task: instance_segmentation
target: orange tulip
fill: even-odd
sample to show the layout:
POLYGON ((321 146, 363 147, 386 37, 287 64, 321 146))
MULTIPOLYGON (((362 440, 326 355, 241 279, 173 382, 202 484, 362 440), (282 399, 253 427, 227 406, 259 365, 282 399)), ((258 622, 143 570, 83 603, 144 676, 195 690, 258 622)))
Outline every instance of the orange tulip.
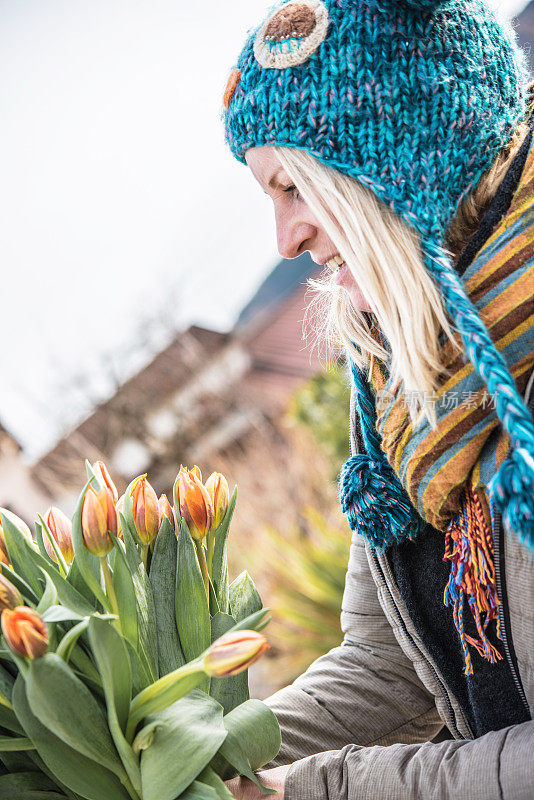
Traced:
POLYGON ((213 472, 207 479, 205 486, 212 500, 214 510, 213 527, 217 528, 223 520, 229 505, 229 487, 226 479, 221 473, 213 472))
POLYGON ((158 499, 155 491, 144 475, 137 480, 131 490, 132 506, 132 512, 134 524, 139 537, 144 546, 148 545, 156 538, 160 524, 160 513, 158 499))
POLYGON ((195 472, 181 467, 177 480, 177 495, 181 516, 187 524, 192 537, 197 540, 203 539, 211 528, 213 520, 213 505, 209 494, 195 472))
POLYGON ((216 640, 207 651, 203 659, 203 666, 207 674, 213 677, 229 677, 237 674, 249 668, 269 647, 264 636, 257 632, 249 630, 242 630, 225 634, 216 640))
POLYGON ((118 500, 118 491, 103 461, 99 460, 92 465, 93 472, 94 472, 101 485, 107 487, 112 492, 114 505, 118 500))
POLYGON ((38 613, 32 609, 25 606, 20 606, 12 610, 8 608, 2 612, 1 621, 2 632, 10 648, 19 655, 31 659, 40 658, 48 649, 48 631, 46 625, 38 613))
MULTIPOLYGON (((72 524, 70 519, 59 509, 55 507, 50 507, 45 518, 48 527, 53 536, 64 559, 67 564, 71 564, 74 558, 74 551, 72 537, 72 524)), ((57 562, 57 558, 51 543, 45 533, 43 537, 44 546, 48 554, 53 561, 57 562)))
POLYGON ((171 505, 166 495, 167 494, 162 493, 158 501, 160 513, 160 520, 162 521, 163 516, 167 517, 173 527, 176 528, 176 519, 174 510, 171 505))
POLYGON ((18 606, 23 606, 24 601, 20 592, 6 577, 0 574, 0 612, 7 608, 12 609, 18 606))
POLYGON ((113 547, 113 541, 109 533, 117 534, 117 515, 114 504, 112 491, 105 487, 96 492, 90 484, 85 495, 82 508, 82 534, 85 545, 92 554, 101 558, 107 555, 113 547))

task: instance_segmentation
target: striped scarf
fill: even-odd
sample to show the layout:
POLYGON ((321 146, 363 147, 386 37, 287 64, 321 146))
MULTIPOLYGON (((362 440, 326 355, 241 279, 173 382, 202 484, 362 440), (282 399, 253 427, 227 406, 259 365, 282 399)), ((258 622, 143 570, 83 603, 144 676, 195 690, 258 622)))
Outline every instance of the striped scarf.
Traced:
MULTIPOLYGON (((486 636, 487 625, 498 617, 499 600, 496 595, 493 560, 492 513, 487 486, 509 453, 509 437, 503 430, 486 387, 469 361, 443 339, 440 355, 446 370, 434 396, 438 426, 433 430, 425 419, 415 428, 408 414, 409 398, 399 390, 390 392, 390 378, 386 364, 373 358, 369 381, 375 397, 376 431, 381 439, 380 447, 421 518, 445 533, 445 558, 451 561, 450 579, 444 590, 444 603, 451 606, 463 649, 465 673, 472 674, 469 644, 491 663, 502 657, 486 636), (464 632, 463 611, 465 598, 475 621, 479 637, 470 637, 464 632)), ((534 143, 533 137, 520 180, 507 211, 462 276, 466 292, 478 311, 498 349, 504 357, 520 393, 524 396, 534 364, 534 143)), ((377 339, 387 350, 387 344, 375 328, 377 339)), ((418 528, 414 524, 408 537, 417 536, 418 528)))
MULTIPOLYGON (((440 357, 448 374, 442 380, 434 397, 438 424, 434 431, 425 420, 414 429, 408 414, 407 399, 403 393, 389 395, 389 378, 387 367, 377 359, 373 360, 370 381, 377 398, 377 430, 382 440, 381 446, 419 514, 436 528, 446 531, 458 512, 461 498, 469 490, 477 492, 489 523, 489 503, 486 487, 508 454, 509 438, 502 430, 487 388, 468 360, 447 341, 441 348, 440 357)), ((508 210, 464 274, 465 289, 514 377, 518 391, 524 395, 534 364, 534 144, 533 138, 523 172, 508 210)))

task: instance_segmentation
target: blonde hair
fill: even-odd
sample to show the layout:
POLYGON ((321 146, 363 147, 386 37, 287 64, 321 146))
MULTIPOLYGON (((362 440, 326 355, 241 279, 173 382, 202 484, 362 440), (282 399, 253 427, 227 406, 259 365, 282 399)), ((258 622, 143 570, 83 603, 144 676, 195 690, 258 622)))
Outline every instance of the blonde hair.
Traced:
MULTIPOLYGON (((458 352, 463 348, 448 316, 439 289, 424 265, 418 233, 385 205, 374 193, 356 180, 325 165, 302 149, 275 147, 283 168, 348 266, 373 311, 371 315, 356 309, 346 289, 335 284, 329 267, 318 279, 307 282, 315 294, 306 314, 307 331, 313 330, 316 343, 324 345, 327 356, 332 356, 342 343, 359 368, 370 371, 373 357, 387 362, 391 378, 389 389, 393 391, 402 383, 411 419, 416 424, 424 416, 434 428, 436 419, 433 397, 438 386, 438 377, 445 371, 440 359, 440 334, 444 334, 458 352), (374 330, 376 320, 391 349, 391 356, 377 340, 374 330)), ((498 188, 508 167, 529 129, 523 122, 474 191, 465 198, 448 232, 444 245, 452 259, 456 261, 498 188)))

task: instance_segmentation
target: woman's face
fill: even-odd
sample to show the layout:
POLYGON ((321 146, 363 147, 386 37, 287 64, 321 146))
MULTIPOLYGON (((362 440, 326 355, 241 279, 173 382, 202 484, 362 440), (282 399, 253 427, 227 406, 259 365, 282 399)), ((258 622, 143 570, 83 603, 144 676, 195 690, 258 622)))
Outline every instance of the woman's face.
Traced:
POLYGON ((326 265, 335 272, 334 281, 348 291, 355 306, 362 311, 372 311, 351 272, 343 262, 334 245, 298 192, 282 166, 274 147, 267 145, 248 149, 245 154, 245 159, 258 183, 271 198, 274 206, 278 249, 283 258, 292 259, 308 251, 315 262, 321 266, 326 265))

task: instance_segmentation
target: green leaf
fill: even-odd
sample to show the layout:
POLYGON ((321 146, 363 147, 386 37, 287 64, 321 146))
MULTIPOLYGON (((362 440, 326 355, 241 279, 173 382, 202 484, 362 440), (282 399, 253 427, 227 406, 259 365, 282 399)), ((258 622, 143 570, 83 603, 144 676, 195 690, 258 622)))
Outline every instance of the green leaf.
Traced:
MULTIPOLYGON (((63 605, 84 616, 89 615, 94 612, 96 605, 92 604, 65 579, 61 576, 56 567, 47 560, 22 537, 19 541, 19 548, 25 549, 25 558, 32 563, 34 569, 39 575, 42 583, 43 571, 50 577, 57 591, 59 602, 63 605)), ((17 576, 2 564, 2 570, 8 579, 12 581, 23 594, 27 595, 23 585, 17 583, 17 576)), ((37 602, 37 598, 41 596, 42 592, 41 582, 36 594, 29 598, 33 602, 37 602)), ((33 592, 31 586, 29 591, 33 592)))
POLYGON ((139 566, 142 562, 142 559, 129 528, 127 521, 122 513, 119 511, 119 516, 121 523, 126 554, 126 557, 130 571, 132 574, 136 572, 139 566))
POLYGON ((142 794, 143 800, 173 800, 185 790, 214 756, 226 737, 226 731, 223 722, 221 706, 202 692, 195 690, 163 711, 149 718, 147 722, 158 721, 162 726, 156 729, 150 746, 141 754, 142 794))
POLYGON ((157 635, 159 672, 160 677, 182 666, 185 662, 177 630, 175 605, 177 562, 177 540, 174 528, 166 516, 164 516, 155 543, 150 570, 150 580, 153 592, 157 635))
POLYGON ((52 605, 44 611, 43 610, 42 617, 44 621, 52 623, 57 622, 74 621, 78 622, 86 619, 89 615, 80 614, 62 605, 52 605))
POLYGON ((54 800, 66 798, 64 794, 59 792, 58 787, 43 774, 35 771, 23 771, 0 777, 0 800, 54 800))
MULTIPOLYGON (((190 785, 179 797, 179 800, 219 800, 219 796, 214 788, 200 781, 194 780, 190 785)), ((231 793, 229 797, 233 797, 231 793)))
POLYGON ((37 519, 35 522, 36 540, 39 550, 40 554, 53 566, 57 569, 57 565, 50 557, 44 545, 43 532, 43 527, 37 519))
POLYGON ((0 705, 0 727, 18 734, 23 735, 24 732, 12 709, 2 705, 0 705))
POLYGON ((89 617, 81 620, 78 624, 72 627, 63 637, 56 650, 56 654, 62 658, 67 664, 69 661, 73 650, 79 638, 89 626, 89 617))
POLYGON ((216 792, 218 800, 233 800, 234 797, 228 789, 222 779, 216 774, 212 768, 208 765, 198 776, 198 781, 208 785, 216 792))
POLYGON ((122 634, 137 650, 138 642, 138 621, 136 595, 134 584, 126 559, 123 543, 115 537, 114 545, 115 549, 115 557, 112 581, 116 594, 119 612, 120 623, 122 634))
POLYGON ((42 574, 31 556, 29 550, 39 556, 33 545, 21 531, 15 522, 16 516, 5 510, 2 510, 0 516, 0 523, 2 527, 9 558, 15 572, 21 576, 29 585, 34 593, 40 598, 42 590, 41 586, 42 574))
POLYGON ((33 605, 37 605, 38 600, 38 596, 31 588, 28 583, 23 580, 12 568, 3 563, 0 563, 0 571, 18 589, 26 600, 33 605))
POLYGON ((263 794, 273 793, 261 784, 254 771, 271 761, 278 753, 281 743, 281 736, 278 722, 273 712, 262 701, 251 699, 236 708, 224 717, 223 721, 228 733, 211 765, 224 781, 238 774, 246 776, 256 784, 263 794))
POLYGON ((20 675, 15 684, 13 695, 14 708, 27 736, 33 741, 41 758, 46 766, 55 777, 71 790, 87 800, 131 800, 130 796, 115 775, 103 766, 88 758, 69 746, 40 722, 30 709, 24 681, 20 675))
POLYGON ((227 543, 230 525, 236 504, 237 492, 236 486, 229 501, 229 507, 222 522, 216 530, 212 530, 211 535, 215 537, 215 541, 212 568, 212 578, 220 609, 224 612, 228 612, 229 606, 228 570, 227 559, 227 543))
POLYGON ((106 720, 98 703, 82 681, 78 678, 58 655, 50 653, 30 662, 26 679, 27 695, 33 712, 41 722, 72 748, 115 773, 122 779, 125 773, 112 741, 106 720))
POLYGON ((109 603, 101 583, 101 567, 99 558, 90 553, 84 544, 81 519, 83 503, 90 481, 89 479, 83 489, 79 498, 72 522, 72 535, 75 557, 75 561, 83 579, 88 587, 97 599, 108 612, 110 610, 109 603))
POLYGON ((209 608, 201 572, 192 538, 185 521, 181 520, 179 529, 177 553, 176 614, 176 619, 179 637, 185 657, 188 662, 196 658, 209 647, 211 640, 211 632, 209 608))
POLYGON ((102 680, 106 701, 109 728, 118 752, 132 784, 137 793, 141 793, 141 779, 138 760, 124 735, 128 718, 131 696, 131 681, 130 664, 124 640, 110 623, 93 617, 89 624, 89 640, 102 680))
POLYGON ((75 560, 71 563, 67 577, 67 583, 71 586, 92 606, 96 607, 97 603, 96 599, 84 580, 79 569, 77 562, 75 560))
POLYGON ((25 751, 36 749, 30 739, 21 737, 10 737, 0 736, 0 752, 25 751))
POLYGON ((7 699, 11 704, 11 696, 14 683, 15 680, 11 674, 1 663, 0 665, 0 691, 1 695, 7 699))
POLYGON ((153 683, 153 678, 146 664, 140 659, 139 655, 128 640, 125 640, 131 668, 132 684, 132 692, 134 696, 136 695, 148 686, 153 683))
POLYGON ((45 578, 45 587, 42 595, 36 610, 41 616, 51 607, 57 603, 58 596, 57 591, 53 582, 46 572, 42 571, 45 578))
POLYGON ((209 587, 209 607, 210 615, 213 616, 221 611, 218 601, 216 593, 211 579, 208 575, 209 587))
POLYGON ((158 666, 157 637, 152 589, 144 565, 140 563, 136 572, 132 574, 132 578, 135 590, 138 614, 138 653, 152 680, 158 680, 158 666))
MULTIPOLYGON (((248 669, 236 675, 230 677, 220 678, 212 677, 210 685, 210 695, 215 699, 223 706, 224 712, 226 714, 238 705, 249 699, 248 682, 248 669)), ((235 625, 235 620, 231 616, 222 613, 218 613, 211 619, 211 637, 212 643, 218 638, 232 629, 235 625)))
POLYGON ((232 583, 229 588, 229 598, 230 612, 237 622, 242 620, 254 613, 262 609, 263 605, 259 594, 248 572, 245 569, 232 583))

